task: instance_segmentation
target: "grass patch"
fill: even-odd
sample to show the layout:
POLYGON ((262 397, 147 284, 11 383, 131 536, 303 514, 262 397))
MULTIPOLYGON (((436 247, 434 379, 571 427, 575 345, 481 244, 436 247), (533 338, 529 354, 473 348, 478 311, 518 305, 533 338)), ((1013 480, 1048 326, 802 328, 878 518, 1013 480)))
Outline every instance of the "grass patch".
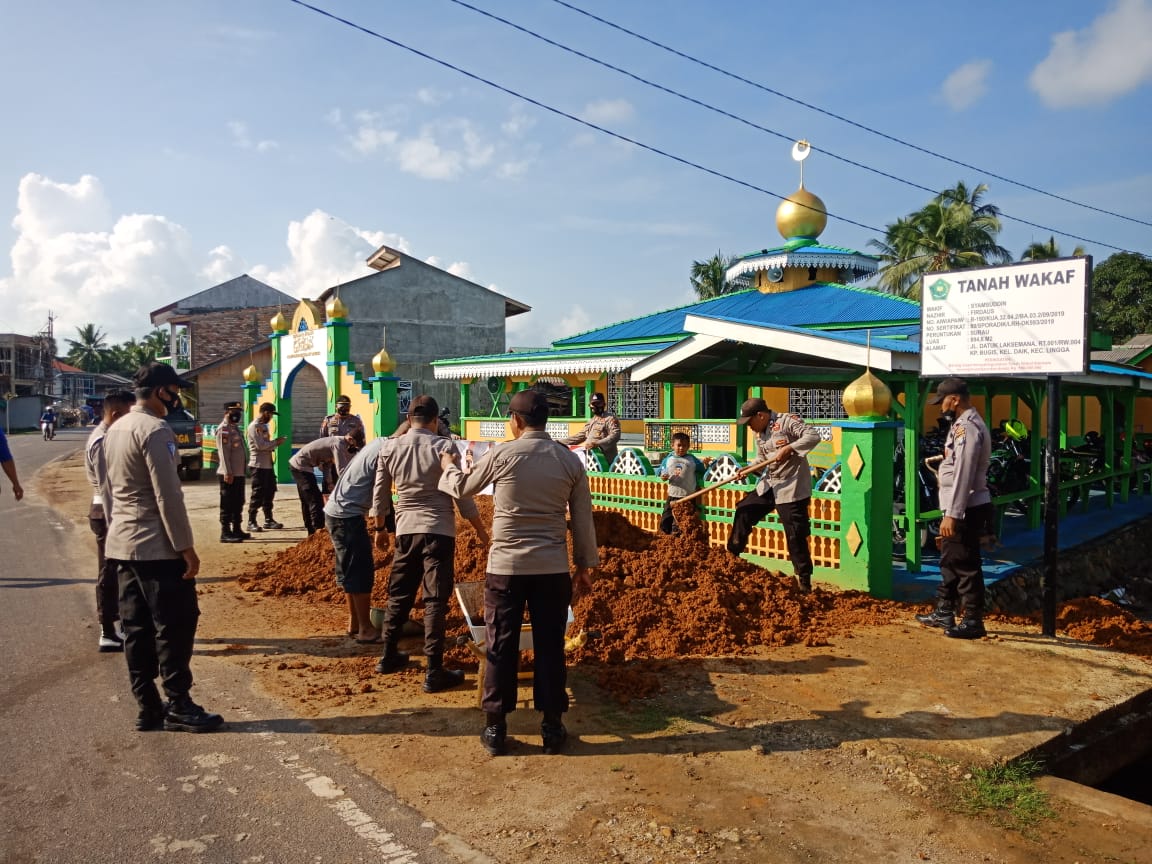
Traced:
POLYGON ((1042 765, 1034 760, 1020 760, 973 770, 959 792, 959 810, 968 815, 983 816, 999 826, 1024 831, 1047 819, 1055 818, 1055 812, 1049 807, 1047 794, 1036 787, 1035 778, 1041 771, 1042 765))
POLYGON ((654 702, 639 702, 626 708, 607 707, 599 713, 609 728, 628 732, 634 734, 647 734, 661 732, 686 732, 691 722, 691 718, 667 709, 663 706, 654 702))

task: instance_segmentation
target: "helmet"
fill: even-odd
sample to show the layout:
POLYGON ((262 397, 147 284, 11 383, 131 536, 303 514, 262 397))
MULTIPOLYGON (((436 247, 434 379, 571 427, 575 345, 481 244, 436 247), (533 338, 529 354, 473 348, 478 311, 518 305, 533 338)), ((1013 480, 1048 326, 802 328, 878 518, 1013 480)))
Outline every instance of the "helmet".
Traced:
POLYGON ((1004 427, 1005 435, 1015 441, 1022 441, 1028 437, 1028 430, 1024 423, 1018 419, 1014 419, 1005 422, 1004 427))

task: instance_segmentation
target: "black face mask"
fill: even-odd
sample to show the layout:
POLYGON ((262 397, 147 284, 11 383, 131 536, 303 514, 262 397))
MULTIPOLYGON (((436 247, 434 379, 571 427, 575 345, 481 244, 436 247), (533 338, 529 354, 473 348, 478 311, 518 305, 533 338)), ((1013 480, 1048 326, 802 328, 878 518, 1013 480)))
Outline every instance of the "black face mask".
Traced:
POLYGON ((342 404, 338 406, 336 410, 339 415, 345 415, 349 414, 350 410, 350 405, 342 404))
POLYGON ((174 396, 165 388, 157 388, 155 395, 162 404, 164 404, 169 413, 176 411, 181 407, 182 403, 178 394, 174 396))
POLYGON ((956 414, 954 410, 941 411, 940 419, 947 424, 950 425, 956 420, 956 414))
POLYGON ((228 417, 229 421, 233 423, 238 423, 242 418, 241 412, 229 412, 228 417))

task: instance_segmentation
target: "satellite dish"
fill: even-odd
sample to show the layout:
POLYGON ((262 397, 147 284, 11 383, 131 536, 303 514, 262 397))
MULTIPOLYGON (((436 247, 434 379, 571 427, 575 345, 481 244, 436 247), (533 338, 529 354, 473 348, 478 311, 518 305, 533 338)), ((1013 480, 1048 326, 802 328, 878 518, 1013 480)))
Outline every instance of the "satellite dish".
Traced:
POLYGON ((794 145, 791 152, 791 155, 794 161, 802 162, 811 154, 811 146, 809 142, 805 140, 799 140, 794 145))

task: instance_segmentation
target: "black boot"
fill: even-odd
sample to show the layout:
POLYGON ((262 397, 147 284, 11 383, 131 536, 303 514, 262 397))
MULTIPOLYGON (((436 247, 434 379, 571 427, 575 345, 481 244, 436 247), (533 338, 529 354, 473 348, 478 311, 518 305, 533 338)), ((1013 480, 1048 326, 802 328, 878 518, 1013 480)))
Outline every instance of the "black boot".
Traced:
POLYGON ((135 729, 142 732, 159 730, 164 728, 166 712, 163 705, 158 702, 156 704, 140 708, 135 723, 135 729))
POLYGON ((541 726, 541 733, 544 753, 548 755, 554 755, 561 752, 567 740, 567 731, 561 720, 560 715, 553 715, 545 714, 541 726))
POLYGON ((981 617, 976 617, 965 615, 960 625, 948 628, 945 632, 946 637, 961 639, 979 639, 984 638, 987 634, 981 617))
POLYGON ((382 674, 390 674, 404 669, 409 664, 409 654, 395 649, 395 647, 389 646, 385 651, 381 658, 376 665, 375 672, 382 674))
POLYGON ((812 589, 811 574, 797 574, 796 577, 798 587, 801 593, 807 594, 811 592, 812 589))
POLYGON ((237 543, 242 542, 243 538, 227 531, 222 531, 220 538, 220 543, 237 543))
POLYGON ((955 611, 951 603, 944 601, 938 601, 935 610, 928 614, 915 616, 915 620, 922 625, 947 630, 955 626, 955 611))
POLYGON ((428 657, 426 675, 422 690, 427 693, 437 693, 457 686, 464 682, 465 674, 462 670, 447 670, 442 667, 442 657, 428 657))
POLYGON ((241 521, 237 520, 232 524, 231 533, 243 540, 250 540, 253 534, 243 531, 242 528, 241 521))
POLYGON ((198 733, 215 731, 223 724, 223 719, 219 714, 210 713, 195 703, 187 696, 181 696, 169 701, 163 727, 169 731, 182 731, 198 733))
POLYGON ((498 756, 506 754, 507 750, 506 735, 507 734, 505 716, 501 713, 486 712, 486 725, 479 736, 483 747, 492 756, 498 756))

